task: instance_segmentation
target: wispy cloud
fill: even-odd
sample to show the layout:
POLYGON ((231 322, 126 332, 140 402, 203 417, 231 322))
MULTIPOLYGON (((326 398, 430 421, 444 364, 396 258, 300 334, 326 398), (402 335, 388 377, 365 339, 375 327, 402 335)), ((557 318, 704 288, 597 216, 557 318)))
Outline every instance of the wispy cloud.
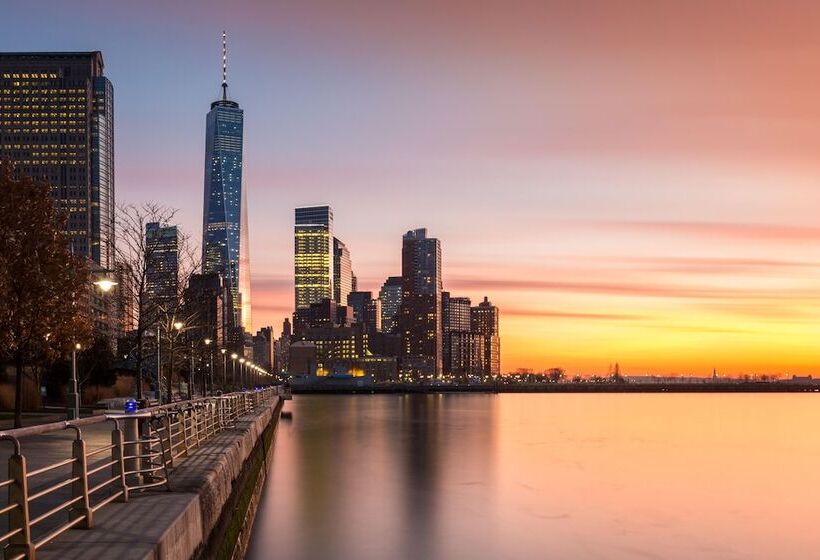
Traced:
POLYGON ((742 240, 769 241, 820 241, 820 228, 816 227, 775 224, 749 223, 738 223, 655 221, 603 221, 599 222, 586 222, 591 226, 611 230, 632 231, 650 234, 666 234, 674 236, 685 236, 742 240))
POLYGON ((449 280, 448 285, 451 289, 469 291, 481 291, 570 292, 632 297, 670 298, 732 300, 732 299, 815 300, 820 299, 820 287, 816 290, 795 290, 785 291, 781 288, 775 287, 767 289, 737 288, 633 282, 605 282, 565 280, 522 280, 490 278, 476 278, 456 277, 449 280))
POLYGON ((569 312, 549 310, 510 308, 505 308, 503 312, 505 316, 533 317, 538 318, 574 319, 587 320, 624 321, 638 321, 646 319, 645 316, 629 314, 609 313, 599 313, 569 312))

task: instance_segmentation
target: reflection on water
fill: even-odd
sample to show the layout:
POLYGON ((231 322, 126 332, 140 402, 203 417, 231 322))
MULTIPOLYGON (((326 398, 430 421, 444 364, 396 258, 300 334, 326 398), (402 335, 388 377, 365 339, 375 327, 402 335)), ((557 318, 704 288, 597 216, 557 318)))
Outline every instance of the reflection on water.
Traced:
POLYGON ((815 395, 570 395, 454 395, 382 395, 296 396, 285 408, 293 411, 293 421, 280 423, 269 481, 253 531, 249 558, 316 559, 607 558, 704 558, 725 559, 817 558, 820 538, 813 525, 820 510, 820 491, 815 483, 820 447, 816 429, 820 420, 820 402, 815 395))

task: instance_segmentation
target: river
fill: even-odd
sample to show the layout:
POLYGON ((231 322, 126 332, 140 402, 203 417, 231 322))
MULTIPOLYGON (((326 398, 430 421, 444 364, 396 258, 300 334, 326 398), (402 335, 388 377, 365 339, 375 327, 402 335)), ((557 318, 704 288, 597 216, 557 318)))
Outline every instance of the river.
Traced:
POLYGON ((820 531, 816 530, 820 506, 820 395, 806 394, 449 394, 445 395, 297 395, 285 407, 294 417, 280 422, 268 481, 255 523, 248 557, 252 560, 489 559, 795 559, 820 557, 820 531))

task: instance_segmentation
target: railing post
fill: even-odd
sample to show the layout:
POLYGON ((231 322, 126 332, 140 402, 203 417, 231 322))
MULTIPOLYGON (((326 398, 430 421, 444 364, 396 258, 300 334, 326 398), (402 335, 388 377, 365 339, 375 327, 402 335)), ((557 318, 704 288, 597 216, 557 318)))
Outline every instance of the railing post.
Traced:
POLYGON ((14 482, 8 487, 8 503, 18 505, 8 513, 8 525, 10 530, 20 530, 9 538, 9 543, 4 550, 4 558, 14 558, 24 553, 26 560, 33 560, 35 556, 35 550, 31 541, 30 522, 30 513, 28 499, 27 470, 25 457, 20 454, 19 443, 15 438, 14 442, 15 450, 13 455, 8 458, 8 478, 14 482))
POLYGON ((115 428, 111 433, 112 448, 111 455, 112 461, 116 461, 112 466, 112 477, 119 477, 122 496, 115 501, 127 502, 129 498, 129 490, 125 476, 124 447, 124 439, 117 420, 113 420, 115 424, 115 428))
POLYGON ((185 410, 183 409, 181 413, 182 430, 184 447, 185 452, 185 456, 188 457, 190 453, 190 450, 188 442, 188 436, 187 419, 189 415, 189 410, 185 410))
POLYGON ((170 414, 166 413, 163 418, 163 422, 168 440, 168 454, 166 460, 166 464, 167 468, 174 468, 173 449, 173 444, 171 426, 171 419, 170 414))
MULTIPOLYGON (((145 455, 139 459, 137 463, 137 470, 143 470, 153 468, 153 459, 152 461, 153 446, 151 441, 152 433, 150 422, 150 416, 145 416, 139 424, 138 429, 138 440, 142 441, 138 455, 145 455)), ((140 473, 140 477, 143 483, 149 483, 155 480, 153 472, 140 473)))
POLYGON ((80 429, 74 426, 67 426, 76 430, 77 436, 72 445, 72 457, 75 461, 72 464, 72 478, 78 478, 79 480, 74 481, 71 486, 72 492, 72 498, 81 498, 83 499, 76 503, 69 509, 69 518, 72 520, 82 517, 86 520, 75 526, 76 528, 85 529, 89 529, 93 528, 93 513, 90 506, 89 488, 86 447, 86 442, 82 439, 80 429))

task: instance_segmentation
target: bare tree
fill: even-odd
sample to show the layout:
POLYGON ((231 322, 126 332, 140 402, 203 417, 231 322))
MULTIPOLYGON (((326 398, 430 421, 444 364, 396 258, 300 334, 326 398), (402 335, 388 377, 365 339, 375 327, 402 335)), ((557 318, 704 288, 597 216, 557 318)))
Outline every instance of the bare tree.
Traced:
MULTIPOLYGON (((160 297, 150 291, 150 277, 160 252, 164 250, 160 239, 146 235, 147 224, 153 223, 171 226, 177 211, 155 203, 146 203, 141 206, 125 205, 118 207, 117 220, 118 241, 116 250, 118 270, 120 275, 121 296, 126 303, 120 307, 132 329, 128 336, 131 342, 130 354, 134 357, 137 375, 137 399, 143 399, 143 371, 147 360, 155 356, 158 349, 162 352, 163 342, 171 349, 181 334, 175 325, 180 324, 191 327, 195 318, 185 316, 183 305, 184 290, 193 274, 200 269, 199 251, 191 242, 190 237, 178 230, 177 245, 177 278, 173 293, 165 293, 160 297)), ((175 366, 174 353, 170 351, 167 360, 169 368, 167 389, 170 397, 175 366)), ((158 372, 158 390, 162 389, 162 372, 158 372)))

